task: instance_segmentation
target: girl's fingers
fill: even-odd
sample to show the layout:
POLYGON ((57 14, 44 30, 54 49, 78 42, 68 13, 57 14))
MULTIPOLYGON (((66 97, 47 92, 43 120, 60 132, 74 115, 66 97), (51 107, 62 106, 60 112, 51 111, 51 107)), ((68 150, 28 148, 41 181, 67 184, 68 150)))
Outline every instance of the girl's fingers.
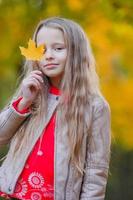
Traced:
POLYGON ((31 74, 26 78, 25 78, 23 82, 26 84, 26 82, 33 79, 34 80, 40 83, 41 85, 43 82, 43 78, 40 76, 36 74, 31 74))
POLYGON ((43 75, 43 73, 39 70, 35 70, 30 73, 31 75, 34 74, 43 75))
POLYGON ((27 81, 27 86, 29 87, 34 86, 36 88, 34 89, 40 90, 41 89, 41 85, 40 82, 35 78, 33 77, 27 81))
POLYGON ((35 74, 33 74, 29 77, 33 78, 32 77, 36 79, 42 84, 44 81, 43 82, 43 77, 39 75, 35 74))
POLYGON ((23 85, 25 89, 28 88, 33 91, 30 92, 34 92, 34 88, 36 90, 41 90, 42 88, 43 79, 43 75, 41 71, 37 70, 35 70, 31 72, 28 77, 26 77, 23 81, 23 85))
POLYGON ((42 90, 42 81, 43 83, 42 73, 39 71, 37 70, 29 74, 29 76, 24 79, 22 85, 22 90, 23 96, 27 99, 33 100, 35 99, 38 92, 42 90))

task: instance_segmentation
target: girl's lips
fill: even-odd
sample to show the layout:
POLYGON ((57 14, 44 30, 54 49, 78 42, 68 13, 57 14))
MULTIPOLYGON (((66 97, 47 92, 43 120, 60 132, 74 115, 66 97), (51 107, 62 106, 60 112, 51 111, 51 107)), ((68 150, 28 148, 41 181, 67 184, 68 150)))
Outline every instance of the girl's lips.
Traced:
POLYGON ((57 66, 59 64, 53 63, 48 64, 45 65, 43 66, 48 68, 57 66))

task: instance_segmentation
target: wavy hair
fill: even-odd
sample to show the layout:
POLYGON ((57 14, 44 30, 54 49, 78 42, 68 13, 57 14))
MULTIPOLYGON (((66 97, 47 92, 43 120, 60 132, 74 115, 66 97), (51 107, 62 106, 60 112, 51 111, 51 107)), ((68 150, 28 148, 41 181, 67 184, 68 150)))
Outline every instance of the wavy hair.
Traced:
MULTIPOLYGON (((77 23, 71 20, 63 18, 57 17, 52 17, 42 21, 38 24, 33 36, 33 40, 37 43, 37 37, 39 30, 43 27, 49 27, 61 30, 64 36, 66 44, 68 54, 65 68, 64 73, 61 84, 61 90, 62 92, 58 108, 61 112, 61 116, 62 124, 67 124, 68 130, 68 135, 70 146, 71 158, 79 172, 83 174, 80 151, 84 134, 88 133, 89 128, 89 121, 91 120, 88 116, 87 122, 85 122, 85 115, 86 109, 90 102, 91 97, 95 95, 101 95, 99 87, 99 80, 95 68, 95 62, 88 39, 83 30, 77 23)), ((30 141, 32 143, 34 137, 42 132, 45 122, 45 118, 47 111, 47 100, 49 83, 47 77, 44 77, 45 82, 44 85, 44 90, 38 96, 32 107, 32 115, 24 123, 20 128, 15 135, 13 139, 13 148, 10 148, 9 153, 13 159, 17 159, 17 158, 21 153, 23 148, 27 148, 26 147, 30 141)), ((24 79, 32 70, 39 69, 37 63, 30 61, 26 61, 24 68, 24 79)), ((21 93, 21 83, 16 95, 18 97, 21 93)))

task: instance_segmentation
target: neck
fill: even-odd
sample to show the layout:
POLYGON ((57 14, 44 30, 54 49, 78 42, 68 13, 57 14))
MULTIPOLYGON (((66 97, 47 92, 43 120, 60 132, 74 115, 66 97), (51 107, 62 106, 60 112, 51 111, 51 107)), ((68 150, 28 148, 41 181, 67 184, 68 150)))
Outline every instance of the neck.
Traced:
POLYGON ((55 87, 59 89, 60 89, 61 83, 61 79, 60 79, 56 77, 52 77, 51 79, 50 77, 50 84, 55 87))

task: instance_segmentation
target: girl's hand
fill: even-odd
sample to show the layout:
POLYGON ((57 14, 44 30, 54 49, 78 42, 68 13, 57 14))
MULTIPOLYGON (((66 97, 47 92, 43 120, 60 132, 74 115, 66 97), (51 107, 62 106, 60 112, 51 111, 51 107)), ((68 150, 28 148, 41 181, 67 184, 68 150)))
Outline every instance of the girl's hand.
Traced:
POLYGON ((23 80, 22 85, 21 92, 22 90, 22 95, 23 99, 20 102, 18 106, 18 109, 21 110, 25 108, 31 107, 30 106, 36 98, 38 93, 42 88, 43 84, 42 72, 38 70, 35 70, 31 72, 28 77, 23 80))

